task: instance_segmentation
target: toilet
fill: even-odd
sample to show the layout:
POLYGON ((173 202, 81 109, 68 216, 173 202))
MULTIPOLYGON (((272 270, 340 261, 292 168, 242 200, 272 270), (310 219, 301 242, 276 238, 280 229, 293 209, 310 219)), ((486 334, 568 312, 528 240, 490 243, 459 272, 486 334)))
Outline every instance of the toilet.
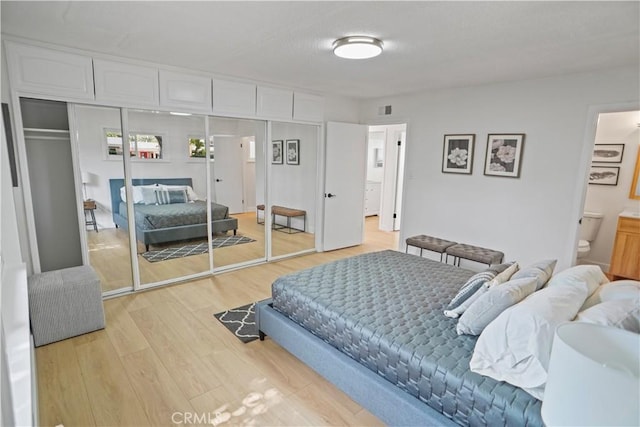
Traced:
POLYGON ((580 231, 580 238, 578 248, 577 258, 583 258, 587 256, 591 250, 590 243, 594 241, 596 237, 601 224, 602 219, 604 215, 600 213, 592 212, 588 212, 584 211, 580 231))

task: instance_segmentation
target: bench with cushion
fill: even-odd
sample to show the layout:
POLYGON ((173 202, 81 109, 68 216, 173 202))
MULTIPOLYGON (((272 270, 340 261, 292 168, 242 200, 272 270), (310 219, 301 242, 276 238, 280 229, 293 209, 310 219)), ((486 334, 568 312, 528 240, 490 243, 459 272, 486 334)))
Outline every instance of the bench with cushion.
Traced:
POLYGON ((413 236, 406 239, 406 252, 408 253, 409 246, 420 248, 420 256, 422 256, 423 250, 427 250, 435 252, 440 254, 440 260, 442 263, 442 258, 444 253, 447 248, 451 246, 457 244, 454 242, 434 237, 426 235, 416 235, 418 236, 413 236))
MULTIPOLYGON (((295 209, 274 205, 271 206, 272 224, 272 229, 277 230, 284 230, 286 229, 289 234, 306 231, 306 211, 301 209, 295 209), (303 217, 303 229, 298 229, 291 226, 291 219, 297 217, 303 217), (286 225, 278 224, 276 222, 276 216, 282 216, 287 218, 286 225)), ((260 224, 264 224, 264 217, 261 223, 260 220, 259 212, 265 210, 265 204, 261 204, 256 206, 257 212, 257 222, 260 224)))
POLYGON ((457 244, 447 247, 445 251, 447 256, 454 256, 454 265, 460 265, 460 259, 465 259, 481 263, 488 264, 488 265, 501 263, 504 256, 503 252, 466 244, 457 243, 457 244))

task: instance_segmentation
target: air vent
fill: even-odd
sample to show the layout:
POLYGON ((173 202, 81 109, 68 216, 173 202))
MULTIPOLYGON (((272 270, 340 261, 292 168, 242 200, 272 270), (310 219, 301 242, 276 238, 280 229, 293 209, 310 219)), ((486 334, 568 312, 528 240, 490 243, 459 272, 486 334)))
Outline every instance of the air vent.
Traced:
POLYGON ((391 105, 388 105, 384 106, 380 106, 378 109, 378 115, 391 115, 392 113, 392 107, 391 105))

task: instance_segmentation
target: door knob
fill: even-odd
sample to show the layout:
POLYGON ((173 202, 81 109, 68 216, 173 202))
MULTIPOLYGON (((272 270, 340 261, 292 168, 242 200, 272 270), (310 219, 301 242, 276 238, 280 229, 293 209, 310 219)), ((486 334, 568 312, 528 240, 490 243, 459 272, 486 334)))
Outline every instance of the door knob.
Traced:
POLYGON ((222 179, 215 179, 215 182, 222 182, 222 179))
POLYGON ((331 198, 333 197, 337 197, 337 195, 330 193, 326 194, 325 193, 325 197, 331 198))

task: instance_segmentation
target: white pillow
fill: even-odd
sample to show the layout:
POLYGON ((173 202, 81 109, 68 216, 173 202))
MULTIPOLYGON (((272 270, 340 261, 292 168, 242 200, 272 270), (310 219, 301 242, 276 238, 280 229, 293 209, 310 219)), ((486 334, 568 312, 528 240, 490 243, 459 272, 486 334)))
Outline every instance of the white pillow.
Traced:
MULTIPOLYGON (((150 188, 154 191, 159 186, 153 185, 148 185, 144 186, 132 186, 133 202, 135 204, 140 204, 145 203, 143 192, 143 188, 150 188)), ((126 202, 126 195, 125 188, 124 186, 120 188, 120 197, 123 202, 126 202)))
POLYGON ((593 265, 579 265, 567 269, 551 277, 551 279, 547 282, 546 287, 552 287, 562 285, 571 284, 577 282, 585 282, 588 288, 588 296, 592 295, 600 285, 610 282, 609 280, 604 274, 599 266, 593 265))
POLYGON ((489 289, 495 286, 506 282, 510 279, 512 275, 518 271, 519 267, 518 263, 515 262, 502 272, 500 273, 493 279, 486 284, 489 289))
POLYGON ((583 311, 599 303, 619 299, 640 298, 640 281, 630 280, 618 280, 599 286, 596 290, 585 302, 579 311, 583 311))
POLYGON ((640 333, 640 299, 636 298, 632 299, 615 299, 597 304, 578 314, 575 321, 591 323, 615 327, 627 330, 636 333, 640 333))
POLYGON ((520 387, 538 399, 542 399, 547 377, 548 364, 555 330, 558 325, 574 318, 587 296, 588 288, 584 282, 575 282, 569 285, 548 287, 534 293, 519 303, 507 309, 486 327, 477 341, 470 363, 471 371, 520 387))

